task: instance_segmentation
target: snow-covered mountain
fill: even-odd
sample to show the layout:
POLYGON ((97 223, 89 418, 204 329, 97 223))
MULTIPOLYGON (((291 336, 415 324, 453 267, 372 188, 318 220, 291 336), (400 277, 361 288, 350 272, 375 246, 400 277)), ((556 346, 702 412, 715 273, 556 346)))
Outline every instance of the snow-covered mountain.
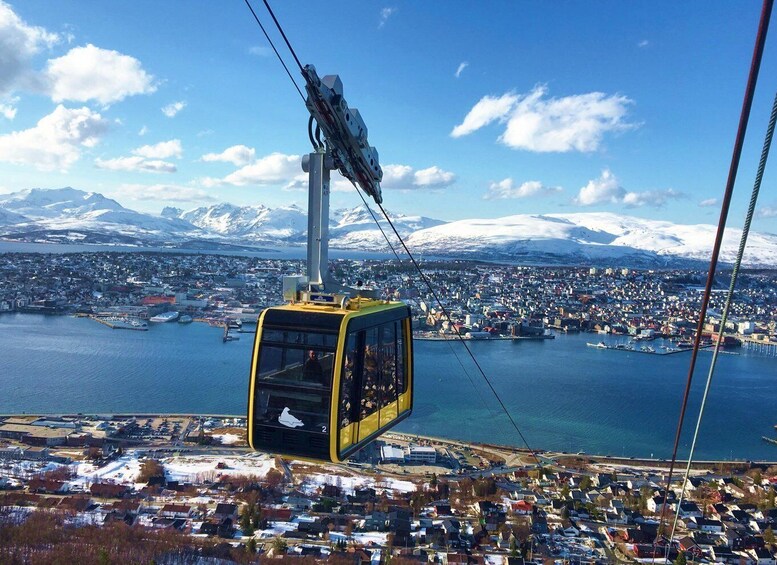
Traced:
POLYGON ((180 213, 179 218, 203 229, 227 237, 239 237, 253 242, 272 243, 299 243, 301 233, 303 237, 307 227, 307 212, 294 205, 287 207, 271 209, 263 205, 240 207, 225 203, 213 206, 200 208, 180 213))
MULTIPOLYGON (((448 254, 446 250, 455 249, 457 255, 487 259, 539 263, 585 264, 600 263, 615 259, 624 264, 647 266, 671 265, 683 261, 709 261, 716 228, 712 225, 685 225, 608 213, 577 213, 573 214, 517 215, 493 219, 475 219, 452 222, 413 233, 407 240, 409 248, 433 254, 448 254)), ((777 235, 750 232, 744 262, 751 266, 777 267, 777 235)), ((724 238, 721 260, 729 263, 734 262, 742 230, 728 229, 724 238)))
MULTIPOLYGON (((389 215, 412 251, 429 255, 540 264, 612 264, 648 267, 695 265, 708 261, 716 228, 711 225, 686 225, 608 213, 577 213, 573 214, 517 215, 493 219, 471 219, 447 223, 422 216, 389 215)), ((160 216, 133 211, 102 195, 69 188, 52 190, 31 189, 0 196, 0 238, 15 241, 71 242, 149 246, 177 246, 197 249, 227 246, 296 246, 306 244, 307 211, 298 207, 237 206, 225 203, 186 211, 166 207, 160 216)), ((388 251, 386 241, 366 208, 332 210, 330 228, 330 247, 375 251, 388 251)), ((777 235, 751 232, 745 258, 746 265, 777 268, 777 235)), ((720 259, 731 264, 735 258, 741 230, 728 229, 720 259)), ((381 224, 392 243, 396 241, 390 228, 380 219, 381 224)))
POLYGON ((35 188, 0 196, 0 211, 20 216, 18 220, 4 225, 1 235, 8 239, 42 241, 58 241, 68 240, 92 243, 122 243, 135 245, 150 244, 157 245, 206 235, 203 231, 187 222, 177 219, 163 218, 141 213, 125 208, 117 202, 98 193, 87 192, 67 187, 51 190, 35 188))
MULTIPOLYGON (((295 205, 272 209, 262 205, 240 207, 225 203, 178 213, 177 217, 203 229, 228 237, 239 238, 244 241, 266 244, 286 244, 301 245, 306 242, 307 220, 307 211, 295 205)), ((339 209, 332 211, 329 234, 331 247, 354 249, 381 249, 386 246, 385 241, 369 212, 363 206, 351 209, 339 209)), ((442 224, 442 221, 419 216, 396 215, 392 220, 403 238, 418 230, 442 224)), ((390 231, 389 226, 383 223, 384 230, 390 231)))
POLYGON ((27 189, 6 195, 0 195, 0 208, 21 214, 33 219, 65 217, 75 217, 89 212, 100 211, 116 211, 125 210, 119 203, 98 193, 86 192, 68 187, 58 189, 45 189, 37 188, 27 189))

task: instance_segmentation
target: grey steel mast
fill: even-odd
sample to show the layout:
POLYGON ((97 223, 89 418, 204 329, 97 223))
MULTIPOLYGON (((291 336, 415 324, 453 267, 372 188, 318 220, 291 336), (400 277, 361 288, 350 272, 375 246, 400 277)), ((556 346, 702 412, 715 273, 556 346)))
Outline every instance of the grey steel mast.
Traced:
POLYGON ((368 143, 366 126, 358 110, 349 108, 343 96, 343 85, 338 75, 329 75, 319 78, 314 67, 308 64, 303 70, 307 93, 306 106, 317 125, 317 133, 322 132, 326 141, 316 144, 311 131, 311 139, 315 147, 314 152, 304 156, 302 162, 303 171, 308 173, 309 184, 308 207, 307 269, 306 276, 284 277, 283 286, 284 298, 291 301, 301 301, 344 305, 349 297, 358 294, 366 297, 373 293, 343 286, 331 278, 328 271, 328 251, 330 172, 335 169, 380 204, 383 200, 380 185, 383 173, 379 163, 377 150, 368 143))

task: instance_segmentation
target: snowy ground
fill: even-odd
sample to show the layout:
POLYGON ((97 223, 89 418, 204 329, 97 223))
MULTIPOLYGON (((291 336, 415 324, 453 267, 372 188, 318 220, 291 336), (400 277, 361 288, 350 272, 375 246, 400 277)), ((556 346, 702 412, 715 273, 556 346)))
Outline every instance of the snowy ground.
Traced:
MULTIPOLYGON (((164 466, 167 479, 185 482, 201 482, 208 479, 213 480, 220 475, 239 476, 254 476, 264 477, 270 469, 275 468, 274 459, 264 454, 251 454, 236 456, 211 456, 207 455, 189 456, 175 456, 158 460, 164 466)), ((74 463, 69 466, 78 475, 68 483, 75 489, 85 489, 93 482, 108 482, 142 488, 143 484, 135 484, 141 468, 142 462, 137 452, 131 451, 102 467, 96 467, 93 463, 83 462, 74 463)), ((56 468, 58 464, 50 464, 44 468, 35 469, 38 471, 56 468)))
POLYGON ((356 489, 373 488, 379 493, 387 491, 404 492, 414 492, 417 486, 411 482, 399 480, 391 478, 384 478, 378 483, 371 477, 358 477, 334 475, 316 474, 306 475, 306 480, 301 490, 306 494, 313 494, 317 489, 326 484, 339 486, 347 494, 354 494, 356 489))
POLYGON ((238 456, 211 456, 207 455, 189 456, 178 456, 165 459, 161 461, 164 465, 166 476, 169 480, 175 480, 187 482, 199 482, 209 479, 215 479, 218 475, 239 476, 253 476, 264 477, 270 470, 275 468, 274 459, 265 454, 258 453, 238 456), (218 468, 220 462, 224 468, 218 468))
POLYGON ((231 445, 235 444, 239 442, 244 442, 245 440, 244 438, 236 434, 228 433, 223 434, 213 434, 212 437, 217 440, 223 445, 231 445))
POLYGON ((138 457, 133 451, 124 455, 102 467, 97 468, 94 464, 82 462, 70 465, 77 473, 77 478, 70 481, 70 485, 85 487, 87 483, 102 482, 109 482, 131 486, 134 486, 140 471, 141 463, 138 457))

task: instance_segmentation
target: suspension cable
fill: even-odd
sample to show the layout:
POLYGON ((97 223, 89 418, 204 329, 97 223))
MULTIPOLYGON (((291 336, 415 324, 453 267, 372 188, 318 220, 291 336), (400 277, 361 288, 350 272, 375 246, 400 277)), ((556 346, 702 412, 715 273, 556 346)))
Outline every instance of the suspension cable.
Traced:
MULTIPOLYGON (((493 385, 475 356, 460 333, 456 330, 455 334, 461 342, 481 376, 485 381, 513 427, 539 466, 543 466, 536 452, 531 447, 493 385)), ((452 323, 451 317, 429 280, 423 272, 381 204, 377 205, 399 241, 422 279, 433 296, 436 302, 450 323, 452 323)))
MULTIPOLYGON (((492 392, 504 412, 526 447, 541 468, 542 463, 535 451, 531 448, 523 434, 475 356, 457 329, 455 334, 461 342, 474 364, 492 392)), ((399 233, 383 207, 378 203, 380 210, 424 282, 447 319, 452 324, 451 317, 428 279, 405 244, 399 233)), ((304 102, 305 97, 297 84, 268 34, 250 4, 248 0, 244 0, 272 48, 304 102)), ((284 31, 267 0, 263 0, 266 7, 300 70, 304 70, 302 65, 284 31)), ((374 220, 383 233, 384 237, 397 258, 399 257, 370 208, 367 206, 374 220)), ((357 187, 360 196, 366 205, 366 202, 357 187)), ((465 375, 470 376, 465 369, 465 375)), ((471 381, 475 389, 474 382, 471 381)))
POLYGON ((304 70, 302 65, 279 22, 276 17, 272 9, 269 4, 268 0, 263 0, 266 8, 270 14, 277 28, 285 42, 294 59, 299 67, 300 71, 304 70))
MULTIPOLYGON (((294 86, 305 103, 306 99, 290 72, 286 64, 278 51, 269 35, 248 0, 244 0, 245 4, 246 4, 270 45, 294 86)), ((296 55, 289 44, 283 31, 281 29, 281 33, 289 46, 289 48, 298 64, 299 64, 296 55)), ((264 2, 275 21, 275 17, 266 1, 264 2)))
POLYGON ((672 457, 663 500, 660 521, 654 547, 663 532, 667 501, 673 473, 677 458, 677 454, 695 366, 698 355, 703 328, 717 266, 724 231, 739 165, 743 145, 758 76, 773 4, 773 0, 764 0, 747 83, 724 195, 704 293, 701 306, 688 374, 677 426, 672 457))
POLYGON ((394 255, 401 265, 401 259, 399 255, 394 247, 391 243, 388 237, 379 222, 375 214, 368 204, 368 203, 361 192, 356 185, 352 179, 351 183, 362 201, 365 207, 378 227, 386 242, 394 255))
MULTIPOLYGON (((479 398, 484 407, 488 410, 491 416, 494 416, 493 410, 487 404, 480 390, 476 385, 472 377, 466 368, 460 357, 453 347, 450 339, 444 334, 444 340, 448 345, 451 351, 479 398)), ((378 219, 354 181, 349 179, 354 188, 361 199, 365 207, 372 217, 397 260, 400 265, 402 265, 402 260, 383 229, 378 219)))
POLYGON ((680 509, 688 479, 700 428, 720 348, 723 341, 723 337, 734 293, 735 288, 751 225, 769 151, 777 118, 777 94, 774 101, 760 160, 742 233, 739 247, 732 273, 731 280, 716 342, 711 363, 709 370, 691 446, 684 477, 671 532, 670 539, 674 536, 679 517, 680 509))

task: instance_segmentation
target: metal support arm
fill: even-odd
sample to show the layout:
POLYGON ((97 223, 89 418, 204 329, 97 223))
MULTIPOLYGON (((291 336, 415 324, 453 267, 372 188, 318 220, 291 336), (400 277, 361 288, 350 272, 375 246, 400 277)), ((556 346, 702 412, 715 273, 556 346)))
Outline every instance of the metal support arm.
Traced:
POLYGON ((323 286, 327 283, 332 283, 328 273, 328 238, 329 216, 330 172, 333 167, 331 159, 324 151, 318 151, 302 157, 302 169, 309 174, 308 216, 307 253, 307 273, 309 285, 323 286))

